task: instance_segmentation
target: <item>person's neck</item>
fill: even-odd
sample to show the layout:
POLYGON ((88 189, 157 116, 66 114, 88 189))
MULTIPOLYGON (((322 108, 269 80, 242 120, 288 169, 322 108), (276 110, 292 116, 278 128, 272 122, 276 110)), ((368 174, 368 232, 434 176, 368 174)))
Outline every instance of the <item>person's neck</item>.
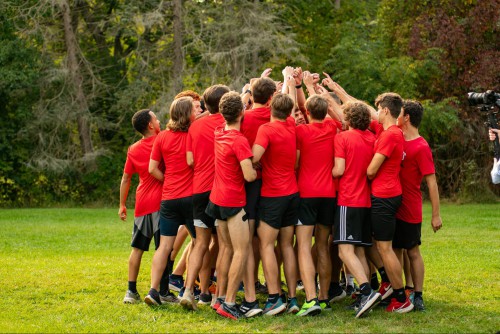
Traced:
POLYGON ((281 119, 277 118, 272 115, 271 116, 271 122, 276 122, 274 121, 279 122, 284 122, 287 120, 285 119, 281 119))
POLYGON ((397 119, 395 119, 391 117, 386 117, 386 119, 384 121, 383 126, 384 130, 386 130, 393 125, 396 125, 397 119))
POLYGON ((241 121, 238 121, 238 122, 231 124, 230 125, 226 124, 225 129, 226 131, 231 130, 233 130, 240 131, 241 125, 241 121))
POLYGON ((310 124, 315 123, 323 123, 323 120, 319 120, 312 118, 310 118, 309 121, 310 124))
POLYGON ((252 108, 253 109, 268 107, 268 104, 264 104, 256 103, 254 101, 252 108))
POLYGON ((406 141, 408 141, 416 139, 420 137, 419 133, 418 128, 413 127, 415 126, 407 125, 409 126, 405 126, 402 130, 406 141))
POLYGON ((156 132, 152 131, 153 132, 149 132, 143 135, 143 139, 146 139, 156 135, 156 132))

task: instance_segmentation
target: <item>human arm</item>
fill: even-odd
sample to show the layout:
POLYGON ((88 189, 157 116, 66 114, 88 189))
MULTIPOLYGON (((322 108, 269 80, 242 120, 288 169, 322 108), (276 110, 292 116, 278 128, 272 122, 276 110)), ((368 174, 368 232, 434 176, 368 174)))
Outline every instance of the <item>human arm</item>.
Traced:
POLYGON ((251 86, 248 82, 242 89, 242 94, 240 95, 243 103, 244 104, 246 108, 247 107, 250 100, 251 101, 252 99, 251 86))
POLYGON ((187 151, 186 154, 186 161, 188 166, 193 167, 194 163, 194 159, 193 152, 191 151, 187 151))
POLYGON ((282 71, 283 77, 283 81, 284 83, 280 91, 284 94, 288 94, 289 90, 289 86, 287 83, 287 81, 290 76, 293 76, 293 71, 294 71, 293 67, 290 66, 286 66, 282 71))
POLYGON ((244 178, 247 182, 251 182, 255 180, 257 176, 257 171, 253 168, 252 161, 250 158, 248 158, 241 161, 240 160, 240 164, 243 174, 244 178))
POLYGON ((344 174, 345 170, 345 158, 335 157, 335 162, 332 172, 333 177, 337 178, 342 176, 344 174))
POLYGON ((305 113, 305 106, 306 100, 304 92, 302 88, 303 74, 301 67, 298 67, 294 69, 293 76, 295 80, 295 85, 297 97, 297 104, 301 111, 303 110, 305 113))
POLYGON ((151 175, 161 182, 165 181, 164 180, 164 175, 158 167, 160 162, 152 159, 150 159, 149 166, 148 170, 151 175))
MULTIPOLYGON (((291 76, 287 77, 285 82, 288 87, 288 94, 292 99, 295 107, 297 99, 296 92, 295 83, 295 79, 290 75, 291 76)), ((292 113, 292 116, 295 120, 295 113, 292 113)))
POLYGON ((132 175, 129 174, 124 172, 122 176, 122 178, 120 186, 120 203, 119 210, 118 214, 121 220, 125 221, 127 217, 126 201, 128 196, 129 188, 130 190, 131 179, 132 175))
POLYGON ((429 190, 429 197, 431 202, 432 212, 431 224, 434 232, 437 232, 442 226, 442 220, 440 214, 440 209, 439 192, 435 174, 429 174, 424 176, 427 186, 429 190))
POLYGON ((314 88, 313 78, 312 74, 308 71, 304 71, 303 74, 303 82, 306 87, 307 91, 309 96, 316 95, 316 92, 314 88))
POLYGON ((272 68, 266 68, 262 73, 260 77, 262 78, 267 77, 269 77, 272 71, 272 68))
POLYGON ((266 150, 265 148, 260 145, 256 144, 254 144, 252 148, 252 155, 253 153, 252 163, 255 164, 259 162, 266 150))
POLYGON ((375 154, 370 163, 367 170, 367 176, 369 180, 373 180, 375 177, 382 164, 385 160, 386 156, 380 153, 375 153, 375 154))

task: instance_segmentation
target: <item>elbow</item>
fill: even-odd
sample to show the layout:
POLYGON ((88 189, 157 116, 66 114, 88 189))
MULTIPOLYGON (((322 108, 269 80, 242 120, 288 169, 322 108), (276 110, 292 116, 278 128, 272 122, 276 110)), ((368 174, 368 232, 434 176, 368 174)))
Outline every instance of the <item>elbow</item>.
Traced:
POLYGON ((255 181, 257 177, 257 174, 254 170, 254 172, 248 175, 245 175, 244 177, 245 181, 250 182, 251 182, 255 181))
POLYGON ((189 167, 193 167, 194 165, 194 161, 192 160, 187 160, 187 164, 189 167))
POLYGON ((376 172, 373 171, 369 169, 367 171, 367 176, 369 180, 373 180, 375 178, 376 172))

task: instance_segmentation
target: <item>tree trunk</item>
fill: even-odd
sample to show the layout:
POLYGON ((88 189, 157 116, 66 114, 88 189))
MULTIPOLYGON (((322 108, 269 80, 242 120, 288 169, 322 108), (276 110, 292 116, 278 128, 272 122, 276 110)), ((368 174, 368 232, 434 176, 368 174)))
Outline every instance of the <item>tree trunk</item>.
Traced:
MULTIPOLYGON (((67 1, 65 0, 60 3, 61 10, 63 15, 64 30, 64 34, 67 53, 67 64, 70 80, 74 96, 74 100, 72 104, 77 115, 77 122, 80 144, 83 155, 93 152, 90 127, 88 119, 88 102, 83 90, 83 78, 81 74, 77 53, 79 48, 77 42, 76 37, 71 18, 71 10, 67 1)), ((76 27, 78 22, 73 22, 76 27)))
POLYGON ((335 0, 335 7, 336 9, 340 9, 341 0, 335 0))
POLYGON ((182 0, 173 0, 173 15, 174 47, 173 72, 172 70, 173 82, 173 89, 175 94, 182 90, 183 86, 182 80, 183 64, 183 58, 182 45, 183 41, 182 22, 182 0))

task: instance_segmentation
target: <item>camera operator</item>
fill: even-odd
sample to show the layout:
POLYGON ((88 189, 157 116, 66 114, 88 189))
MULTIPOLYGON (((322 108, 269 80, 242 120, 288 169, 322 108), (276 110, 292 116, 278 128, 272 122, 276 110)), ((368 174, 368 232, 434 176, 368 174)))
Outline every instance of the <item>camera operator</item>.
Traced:
MULTIPOLYGON (((494 161, 493 166, 491 172, 491 177, 493 184, 500 184, 500 159, 494 158, 494 161)), ((489 139, 493 142, 496 138, 500 137, 500 130, 498 129, 489 129, 489 139)))

